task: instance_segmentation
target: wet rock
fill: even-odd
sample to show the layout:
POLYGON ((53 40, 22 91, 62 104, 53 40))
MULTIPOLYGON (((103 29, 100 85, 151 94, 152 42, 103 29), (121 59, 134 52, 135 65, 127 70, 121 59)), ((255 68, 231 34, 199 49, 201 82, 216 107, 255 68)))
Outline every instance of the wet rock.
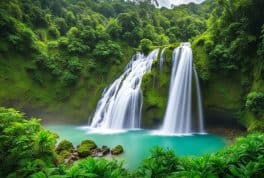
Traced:
POLYGON ((60 141, 56 148, 56 152, 59 154, 63 151, 72 152, 74 150, 74 146, 73 145, 70 141, 66 140, 62 140, 61 143, 60 141))
POLYGON ((110 148, 109 148, 106 146, 102 146, 102 150, 101 148, 102 152, 103 156, 104 156, 110 153, 110 148))
POLYGON ((114 155, 118 155, 123 153, 124 151, 122 146, 120 145, 115 146, 111 151, 111 154, 114 155))
POLYGON ((83 158, 91 155, 92 153, 92 149, 93 151, 96 147, 97 149, 97 146, 94 141, 90 140, 86 140, 82 141, 80 145, 77 146, 77 150, 79 157, 83 158))

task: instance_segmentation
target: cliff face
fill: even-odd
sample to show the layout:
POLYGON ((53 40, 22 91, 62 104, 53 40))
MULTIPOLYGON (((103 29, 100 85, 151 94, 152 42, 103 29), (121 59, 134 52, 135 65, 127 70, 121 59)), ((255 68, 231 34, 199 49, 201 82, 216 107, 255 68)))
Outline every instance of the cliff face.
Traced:
MULTIPOLYGON (((218 72, 210 69, 210 64, 208 56, 205 51, 205 46, 195 42, 194 40, 193 47, 194 57, 198 72, 201 79, 203 97, 203 101, 206 122, 209 127, 221 126, 228 127, 243 127, 250 131, 253 130, 259 130, 263 122, 263 113, 259 112, 253 112, 246 107, 247 97, 250 93, 257 91, 263 92, 263 82, 260 72, 259 74, 261 64, 258 62, 253 65, 252 73, 245 75, 241 70, 237 70, 232 72, 218 72), (251 75, 251 78, 247 77, 251 75)), ((259 60, 253 59, 257 61, 259 60)))
POLYGON ((171 71, 171 58, 174 47, 170 47, 166 49, 165 54, 164 52, 165 58, 164 63, 162 69, 160 67, 160 59, 156 59, 158 60, 152 65, 152 71, 144 76, 143 78, 142 85, 142 90, 144 98, 143 102, 144 100, 142 111, 142 117, 141 126, 144 128, 155 128, 159 127, 162 123, 164 114, 166 107, 167 102, 171 71))
MULTIPOLYGON (((258 128, 263 118, 263 114, 255 114, 249 111, 245 107, 245 99, 248 93, 262 88, 264 82, 258 78, 261 77, 255 74, 253 81, 250 85, 245 88, 243 84, 243 76, 238 70, 230 73, 212 72, 209 68, 209 60, 203 46, 193 45, 194 62, 197 69, 200 80, 203 103, 205 122, 207 128, 213 127, 236 128, 246 128, 249 130, 254 130, 256 126, 258 128)), ((158 128, 162 123, 167 102, 171 71, 171 62, 172 52, 175 46, 167 49, 165 53, 165 62, 162 71, 160 70, 159 61, 153 64, 152 71, 144 76, 142 86, 144 98, 144 103, 142 113, 142 128, 158 128)), ((258 64, 254 65, 257 69, 258 64)))

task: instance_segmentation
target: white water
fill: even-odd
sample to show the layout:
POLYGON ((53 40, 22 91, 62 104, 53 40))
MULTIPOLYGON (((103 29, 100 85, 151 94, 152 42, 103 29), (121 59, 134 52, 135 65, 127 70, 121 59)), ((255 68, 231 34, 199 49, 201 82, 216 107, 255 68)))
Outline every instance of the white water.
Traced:
POLYGON ((193 71, 194 69, 194 74, 196 86, 196 93, 197 99, 198 115, 198 120, 199 132, 201 133, 205 133, 204 126, 204 119, 202 105, 202 99, 201 94, 199 81, 196 69, 195 68, 194 66, 193 71))
POLYGON ((165 59, 165 52, 166 48, 163 48, 160 55, 160 62, 159 63, 160 71, 162 71, 165 59))
POLYGON ((112 83, 108 88, 103 91, 102 97, 99 101, 94 115, 92 121, 91 126, 92 128, 109 129, 114 129, 118 130, 123 129, 131 129, 140 127, 141 111, 143 100, 142 93, 140 88, 142 79, 145 73, 149 72, 151 70, 152 62, 158 57, 159 49, 155 49, 148 56, 138 53, 134 55, 130 62, 121 76, 112 83))
MULTIPOLYGON (((173 8, 173 7, 181 5, 186 4, 192 3, 199 4, 205 1, 203 0, 151 0, 151 2, 154 6, 155 4, 155 7, 159 8, 164 7, 169 8, 173 8)), ((132 0, 130 1, 139 2, 144 0, 132 0)))
MULTIPOLYGON (((160 131, 167 134, 174 134, 172 133, 181 134, 188 134, 193 132, 192 123, 192 76, 193 66, 193 60, 192 51, 189 43, 182 43, 179 47, 175 49, 173 53, 172 64, 172 69, 171 80, 170 84, 169 97, 165 114, 164 119, 163 125, 160 131)), ((199 120, 198 126, 199 128, 199 132, 204 132, 203 119, 200 90, 199 83, 196 71, 195 72, 195 77, 197 93, 198 116, 199 120)))

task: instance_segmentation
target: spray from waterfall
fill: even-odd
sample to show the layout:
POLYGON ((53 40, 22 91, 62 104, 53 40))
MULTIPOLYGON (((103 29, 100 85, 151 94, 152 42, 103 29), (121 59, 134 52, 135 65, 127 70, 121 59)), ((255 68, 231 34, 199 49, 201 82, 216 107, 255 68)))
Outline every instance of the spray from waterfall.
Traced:
POLYGON ((188 134, 193 132, 192 113, 192 75, 194 70, 195 81, 197 94, 198 117, 199 123, 198 121, 199 132, 204 132, 203 119, 203 114, 202 110, 200 88, 197 74, 195 68, 193 68, 193 60, 192 51, 189 43, 181 43, 180 47, 176 48, 173 53, 172 60, 172 69, 170 85, 169 93, 169 97, 163 123, 161 130, 163 133, 174 134, 172 133, 183 134, 188 134))
POLYGON ((143 99, 141 88, 142 79, 145 73, 151 71, 152 62, 158 57, 159 49, 155 49, 148 56, 138 53, 134 55, 129 63, 126 67, 122 75, 113 82, 109 87, 105 89, 100 100, 99 101, 95 112, 92 120, 91 127, 95 128, 108 129, 131 129, 140 127, 141 111, 142 107, 143 99))

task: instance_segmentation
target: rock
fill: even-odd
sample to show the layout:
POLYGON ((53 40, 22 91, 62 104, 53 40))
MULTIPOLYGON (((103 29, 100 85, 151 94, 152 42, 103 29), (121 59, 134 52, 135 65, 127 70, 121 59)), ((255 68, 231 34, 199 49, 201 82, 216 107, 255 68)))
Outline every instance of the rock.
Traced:
POLYGON ((77 157, 78 155, 78 153, 77 152, 73 152, 73 155, 77 157))
POLYGON ((91 151, 96 148, 97 148, 97 146, 94 141, 90 140, 85 140, 83 141, 82 141, 80 145, 77 146, 77 150, 79 157, 83 158, 88 156, 91 155, 91 151))
POLYGON ((72 153, 66 150, 64 150, 60 152, 57 157, 57 160, 59 164, 69 162, 67 161, 69 157, 70 157, 72 153))
POLYGON ((124 152, 123 147, 120 145, 115 146, 111 151, 111 154, 114 155, 118 155, 124 152))
POLYGON ((103 156, 104 156, 110 153, 110 148, 109 148, 106 146, 102 146, 102 150, 101 148, 102 152, 103 156))
POLYGON ((67 140, 63 140, 57 145, 56 150, 56 151, 59 155, 62 151, 72 152, 74 148, 73 144, 67 140))
POLYGON ((101 149, 99 148, 94 148, 96 149, 92 149, 91 152, 91 156, 96 157, 99 155, 97 154, 101 152, 101 149))
POLYGON ((73 164, 73 162, 77 160, 76 159, 73 155, 70 155, 70 156, 65 159, 64 158, 64 163, 67 164, 73 164))

